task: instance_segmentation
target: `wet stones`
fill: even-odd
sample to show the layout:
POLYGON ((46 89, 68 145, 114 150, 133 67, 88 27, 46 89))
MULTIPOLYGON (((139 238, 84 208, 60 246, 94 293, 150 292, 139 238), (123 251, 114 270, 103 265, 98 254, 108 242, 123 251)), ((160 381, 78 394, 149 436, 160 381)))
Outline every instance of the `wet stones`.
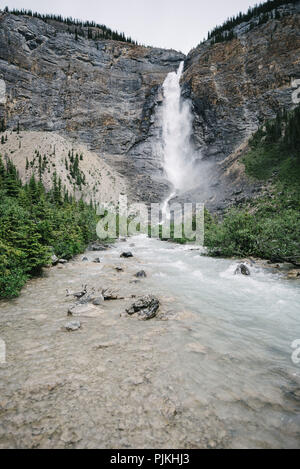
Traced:
POLYGON ((160 304, 158 298, 152 295, 148 295, 140 298, 132 304, 130 308, 126 309, 126 313, 131 316, 132 315, 137 314, 141 320, 148 320, 154 318, 157 314, 160 304))
POLYGON ((97 297, 93 300, 92 304, 96 306, 97 306, 101 305, 104 301, 104 299, 103 295, 101 295, 97 297))
POLYGON ((89 260, 86 256, 82 258, 82 262, 88 262, 89 260))
POLYGON ((81 322, 79 321, 70 321, 72 322, 68 322, 65 326, 66 331, 71 332, 73 332, 79 330, 81 327, 81 322))
POLYGON ((96 307, 96 305, 90 304, 86 304, 84 305, 75 305, 69 308, 68 312, 68 316, 71 316, 75 318, 83 317, 86 318, 95 318, 102 314, 103 312, 104 311, 96 307))
POLYGON ((140 271, 135 274, 136 279, 137 278, 146 278, 147 276, 146 272, 143 270, 140 271))
POLYGON ((53 266, 57 265, 59 262, 59 260, 57 256, 56 255, 52 255, 51 257, 51 261, 53 266))
POLYGON ((130 252, 124 252, 119 256, 122 258, 132 258, 133 256, 134 255, 130 252))
POLYGON ((116 291, 109 288, 102 290, 102 295, 105 301, 118 300, 122 300, 125 298, 118 295, 120 294, 116 291))
POLYGON ((294 270, 290 270, 287 275, 287 278, 292 279, 298 279, 296 278, 300 279, 300 269, 292 269, 294 270))
POLYGON ((112 342, 102 342, 98 344, 94 347, 94 350, 99 350, 106 349, 112 347, 116 345, 116 343, 112 342))
POLYGON ((108 246, 107 246, 100 244, 95 243, 89 246, 89 248, 90 251, 105 251, 110 247, 108 246))
POLYGON ((71 292, 71 291, 67 289, 67 295, 65 296, 73 296, 78 299, 80 299, 86 295, 87 293, 87 286, 83 286, 81 291, 75 292, 71 292))
POLYGON ((90 311, 90 306, 87 304, 83 305, 74 305, 68 309, 68 316, 72 316, 74 317, 79 316, 90 311))
POLYGON ((101 259, 99 257, 93 260, 94 263, 99 263, 97 264, 101 263, 101 259))
POLYGON ((95 299, 94 292, 95 291, 87 293, 79 299, 78 303, 81 304, 87 304, 91 302, 95 299))
POLYGON ((249 268, 244 264, 239 264, 236 269, 234 273, 236 275, 240 274, 246 276, 250 276, 251 274, 249 268))
POLYGON ((116 266, 115 269, 117 272, 124 272, 124 269, 120 266, 116 266))

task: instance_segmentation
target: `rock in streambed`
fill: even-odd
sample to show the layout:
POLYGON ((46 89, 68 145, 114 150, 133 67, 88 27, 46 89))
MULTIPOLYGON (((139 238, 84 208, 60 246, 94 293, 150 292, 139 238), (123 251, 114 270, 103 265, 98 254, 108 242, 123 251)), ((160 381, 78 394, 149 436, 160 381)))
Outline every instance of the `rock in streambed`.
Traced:
POLYGON ((132 258, 133 256, 134 255, 130 252, 124 252, 119 256, 122 258, 132 258))
POLYGON ((245 276, 249 276, 251 275, 250 270, 245 264, 239 264, 236 269, 234 273, 235 275, 240 274, 241 274, 245 276))
POLYGON ((126 309, 126 313, 129 315, 137 314, 140 319, 147 320, 154 318, 157 314, 160 304, 158 298, 152 295, 148 295, 140 298, 132 304, 130 308, 126 309))
POLYGON ((66 331, 71 332, 73 332, 79 330, 81 328, 81 324, 80 321, 74 321, 67 323, 65 326, 66 331))
POLYGON ((135 274, 135 277, 140 278, 146 278, 147 276, 146 272, 143 270, 140 271, 135 274))

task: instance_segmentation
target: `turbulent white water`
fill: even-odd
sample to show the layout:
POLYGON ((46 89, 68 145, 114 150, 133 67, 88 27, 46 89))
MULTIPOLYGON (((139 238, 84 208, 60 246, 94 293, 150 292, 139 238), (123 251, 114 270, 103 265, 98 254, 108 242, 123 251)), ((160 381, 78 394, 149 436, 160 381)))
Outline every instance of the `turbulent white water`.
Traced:
POLYGON ((287 448, 300 448, 300 365, 292 360, 293 344, 300 336, 299 312, 300 286, 299 281, 288 281, 279 274, 268 273, 257 265, 251 266, 251 277, 234 275, 235 261, 200 256, 200 251, 139 236, 115 244, 111 250, 86 253, 89 261, 101 256, 101 263, 74 261, 47 271, 44 276, 30 281, 16 300, 0 302, 0 336, 7 344, 7 363, 0 365, 0 448, 287 448), (78 291, 84 285, 116 289, 125 300, 109 301, 79 317, 83 327, 75 333, 64 333, 63 328, 72 299, 66 296, 66 289, 78 291), (160 317, 145 322, 123 314, 125 310, 138 296, 155 293, 161 301, 160 317), (142 268, 148 277, 137 283, 134 274, 142 268), (120 259, 120 253, 130 249, 135 256, 131 259, 120 259), (123 271, 115 271, 121 264, 123 271))
POLYGON ((178 192, 190 189, 193 184, 194 177, 193 170, 194 151, 191 144, 192 126, 192 115, 189 101, 182 98, 181 95, 180 81, 183 70, 184 62, 181 62, 178 71, 169 73, 166 78, 163 87, 164 98, 162 116, 163 138, 164 168, 167 178, 173 187, 172 193, 165 204, 178 192))
POLYGON ((228 446, 234 448, 298 448, 300 444, 300 417, 299 408, 300 365, 292 362, 292 342, 300 336, 299 314, 300 290, 299 282, 289 281, 279 274, 269 272, 256 265, 251 266, 251 278, 233 274, 238 263, 231 260, 205 257, 187 247, 172 245, 155 240, 138 237, 134 248, 143 268, 152 274, 148 280, 153 290, 164 296, 169 295, 174 298, 174 304, 180 313, 179 327, 172 325, 173 338, 169 344, 168 354, 173 357, 173 366, 169 365, 168 372, 172 379, 172 385, 180 383, 177 390, 179 398, 186 401, 194 413, 194 423, 199 426, 202 421, 209 428, 211 413, 216 415, 220 433, 224 430, 229 439, 228 446))

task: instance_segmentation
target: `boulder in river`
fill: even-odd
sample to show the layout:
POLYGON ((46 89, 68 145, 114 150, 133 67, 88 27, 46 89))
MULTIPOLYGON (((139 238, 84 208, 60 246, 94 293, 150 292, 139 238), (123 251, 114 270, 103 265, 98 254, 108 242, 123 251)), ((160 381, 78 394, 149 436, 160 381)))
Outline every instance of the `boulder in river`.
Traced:
POLYGON ((56 255, 52 255, 51 257, 51 261, 53 266, 57 265, 59 261, 58 257, 56 255))
POLYGON ((120 297, 118 292, 109 288, 107 288, 102 290, 102 295, 105 301, 116 300, 121 300, 125 298, 121 296, 120 297))
POLYGON ((79 330, 81 327, 81 322, 79 321, 74 321, 70 322, 65 325, 65 329, 70 332, 73 332, 79 330))
POLYGON ((78 303, 82 305, 85 304, 91 303, 95 298, 94 291, 90 292, 88 292, 83 296, 79 299, 78 303))
POLYGON ((95 243, 91 245, 90 245, 88 249, 91 251, 105 251, 110 247, 105 245, 95 243))
POLYGON ((157 314, 159 307, 160 304, 158 298, 152 295, 148 295, 140 298, 132 304, 130 308, 126 309, 126 313, 129 315, 138 314, 139 317, 144 320, 148 320, 154 318, 157 314))
POLYGON ((234 273, 235 275, 240 274, 247 276, 249 276, 251 275, 250 270, 245 264, 239 264, 236 269, 234 273))
POLYGON ((59 264, 66 264, 68 261, 65 259, 59 259, 59 264))
POLYGON ((83 286, 82 285, 82 290, 77 292, 71 292, 71 291, 67 289, 67 295, 65 296, 73 296, 78 299, 79 299, 83 297, 87 294, 87 285, 83 286))
POLYGON ((300 269, 293 269, 288 272, 287 276, 289 279, 293 279, 300 278, 300 269))
POLYGON ((133 256, 134 255, 130 252, 124 252, 119 256, 122 258, 132 258, 133 256))
POLYGON ((94 299, 92 303, 92 304, 97 306, 101 305, 104 301, 104 299, 103 295, 100 295, 94 299))
POLYGON ((101 259, 99 257, 95 259, 92 261, 95 263, 101 263, 101 259))
POLYGON ((140 278, 146 278, 147 276, 146 272, 143 270, 140 271, 135 274, 135 277, 140 278))
POLYGON ((68 316, 71 316, 75 318, 80 317, 87 317, 89 318, 96 317, 103 312, 96 307, 96 305, 92 304, 86 304, 80 305, 76 304, 78 305, 74 305, 68 309, 68 316))
POLYGON ((88 260, 88 258, 86 256, 82 258, 83 263, 84 262, 87 262, 88 260))

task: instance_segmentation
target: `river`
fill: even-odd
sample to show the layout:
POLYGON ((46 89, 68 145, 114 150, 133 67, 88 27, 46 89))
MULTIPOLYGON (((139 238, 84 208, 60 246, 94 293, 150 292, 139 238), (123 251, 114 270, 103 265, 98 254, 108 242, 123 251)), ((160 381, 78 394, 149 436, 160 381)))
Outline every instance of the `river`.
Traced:
POLYGON ((81 256, 65 265, 48 269, 43 277, 30 281, 16 300, 0 302, 0 337, 5 341, 7 349, 6 363, 0 366, 0 447, 23 448, 300 448, 300 365, 292 362, 292 342, 300 337, 299 307, 300 303, 300 284, 256 266, 251 267, 251 277, 234 275, 235 261, 209 258, 190 248, 140 236, 116 244, 105 252, 87 252, 88 262, 81 262, 81 256), (86 284, 95 288, 114 287, 125 299, 107 302, 80 318, 83 327, 75 332, 66 332, 67 312, 73 299, 66 297, 66 289, 77 290, 86 284), (158 318, 147 321, 121 315, 133 301, 132 295, 140 296, 147 293, 155 294, 162 301, 158 318), (134 273, 143 268, 148 277, 135 284, 134 273), (134 253, 133 259, 120 259, 120 252, 130 250, 134 253), (102 264, 90 262, 100 255, 102 264), (124 272, 116 271, 115 266, 123 266, 124 272))

